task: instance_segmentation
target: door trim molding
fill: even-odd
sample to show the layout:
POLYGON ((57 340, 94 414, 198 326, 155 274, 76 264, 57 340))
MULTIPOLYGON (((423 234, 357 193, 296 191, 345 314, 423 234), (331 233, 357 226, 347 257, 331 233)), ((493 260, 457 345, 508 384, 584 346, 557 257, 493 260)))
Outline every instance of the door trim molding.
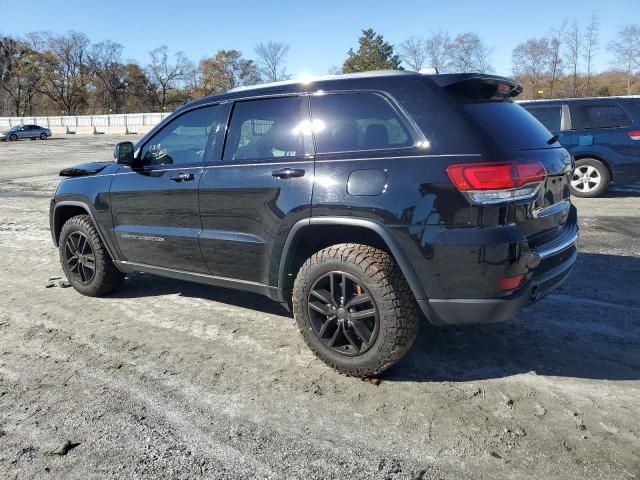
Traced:
POLYGON ((171 278, 195 282, 209 285, 246 291, 265 295, 273 299, 278 299, 277 287, 271 287, 262 283, 207 274, 190 272, 181 270, 162 267, 158 267, 140 263, 125 261, 115 261, 116 265, 124 272, 142 272, 171 278))

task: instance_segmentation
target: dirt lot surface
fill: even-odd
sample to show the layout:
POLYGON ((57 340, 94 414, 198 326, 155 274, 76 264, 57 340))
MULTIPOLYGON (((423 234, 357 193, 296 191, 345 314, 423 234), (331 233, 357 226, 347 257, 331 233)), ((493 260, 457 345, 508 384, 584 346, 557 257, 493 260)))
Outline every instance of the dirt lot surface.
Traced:
POLYGON ((115 137, 68 138, 0 144, 0 478, 361 478, 394 479, 526 478, 625 479, 640 478, 640 187, 615 191, 598 200, 576 200, 581 218, 580 258, 574 273, 562 289, 521 313, 515 321, 496 325, 436 329, 424 323, 413 351, 376 383, 339 375, 314 357, 304 345, 291 317, 277 304, 259 296, 143 275, 132 276, 117 295, 102 299, 84 298, 71 288, 44 288, 49 277, 62 275, 56 250, 51 243, 47 209, 61 168, 85 161, 109 159, 115 137))

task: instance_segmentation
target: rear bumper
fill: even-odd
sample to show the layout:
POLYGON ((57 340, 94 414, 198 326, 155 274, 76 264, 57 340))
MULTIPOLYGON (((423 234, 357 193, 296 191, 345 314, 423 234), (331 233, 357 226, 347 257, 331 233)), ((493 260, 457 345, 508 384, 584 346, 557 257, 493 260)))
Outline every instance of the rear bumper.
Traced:
POLYGON ((534 250, 530 253, 539 259, 538 266, 533 269, 531 279, 516 291, 508 296, 501 298, 479 299, 431 299, 418 301, 421 307, 434 325, 458 325, 501 322, 512 319, 520 310, 537 301, 557 288, 567 279, 572 270, 578 255, 576 244, 578 236, 578 229, 576 224, 566 235, 551 244, 545 245, 546 249, 538 251, 534 250))

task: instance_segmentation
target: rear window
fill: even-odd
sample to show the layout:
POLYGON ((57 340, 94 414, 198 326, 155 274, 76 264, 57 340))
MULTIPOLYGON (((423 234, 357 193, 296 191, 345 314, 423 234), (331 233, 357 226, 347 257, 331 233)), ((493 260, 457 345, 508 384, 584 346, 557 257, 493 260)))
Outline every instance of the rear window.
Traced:
POLYGON ((346 93, 342 94, 330 94, 311 97, 311 108, 314 125, 314 134, 318 153, 328 153, 399 148, 411 146, 413 141, 402 121, 393 108, 384 98, 377 94, 371 93, 346 93))
POLYGON ((553 137, 548 129, 518 104, 510 102, 489 102, 485 103, 468 104, 463 106, 464 110, 478 123, 497 145, 507 150, 519 150, 558 147, 557 143, 550 145, 546 142, 553 137))
POLYGON ((526 106, 525 109, 531 114, 550 131, 561 131, 562 105, 555 105, 553 106, 526 106))
POLYGON ((603 103, 595 104, 575 103, 570 105, 571 125, 573 129, 586 129, 627 127, 630 123, 630 119, 624 110, 618 104, 605 104, 603 103))

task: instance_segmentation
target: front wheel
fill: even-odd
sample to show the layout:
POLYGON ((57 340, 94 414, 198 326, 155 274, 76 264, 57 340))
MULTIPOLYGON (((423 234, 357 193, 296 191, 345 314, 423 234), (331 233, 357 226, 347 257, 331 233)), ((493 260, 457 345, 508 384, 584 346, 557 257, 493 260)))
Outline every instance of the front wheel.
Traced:
POLYGON ((571 193, 578 197, 592 198, 601 195, 607 188, 610 182, 610 176, 608 168, 601 162, 595 159, 585 158, 576 161, 576 166, 574 170, 571 182, 571 193))
POLYGON ((12 141, 16 141, 18 140, 18 136, 16 134, 12 134, 11 136, 10 134, 9 140, 12 141))
POLYGON ((421 314, 413 294, 397 264, 388 253, 372 247, 356 244, 339 244, 321 250, 308 259, 299 271, 294 285, 293 298, 293 307, 295 319, 307 345, 324 362, 343 373, 359 377, 374 376, 396 363, 411 347, 415 339, 421 314))
POLYGON ((104 246, 94 225, 88 215, 78 215, 70 219, 63 225, 59 241, 59 250, 60 258, 65 275, 73 287, 81 294, 94 297, 107 295, 120 287, 124 279, 124 275, 116 268, 104 246))

